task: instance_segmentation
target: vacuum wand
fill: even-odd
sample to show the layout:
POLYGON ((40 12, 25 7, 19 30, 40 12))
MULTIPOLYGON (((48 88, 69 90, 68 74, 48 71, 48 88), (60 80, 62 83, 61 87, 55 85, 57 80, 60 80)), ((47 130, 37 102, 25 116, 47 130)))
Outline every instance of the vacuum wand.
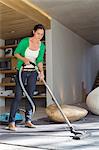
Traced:
POLYGON ((61 106, 59 104, 56 99, 54 95, 47 84, 44 79, 42 80, 48 91, 52 98, 54 102, 58 108, 65 121, 66 124, 68 124, 70 131, 70 132, 74 134, 75 135, 71 137, 73 137, 73 139, 78 140, 80 140, 81 136, 83 133, 81 132, 75 131, 75 130, 71 124, 67 117, 62 110, 61 106))
MULTIPOLYGON (((66 115, 64 113, 61 107, 57 101, 54 95, 48 85, 44 79, 42 80, 48 91, 52 98, 54 102, 58 108, 65 121, 65 123, 67 123, 70 130, 70 132, 74 134, 75 135, 71 137, 76 140, 80 140, 80 139, 85 137, 89 135, 84 134, 86 133, 84 132, 85 133, 81 132, 75 131, 75 129, 74 129, 66 115)), ((35 68, 35 69, 38 73, 39 74, 40 73, 38 69, 38 68, 34 63, 30 62, 35 68)))

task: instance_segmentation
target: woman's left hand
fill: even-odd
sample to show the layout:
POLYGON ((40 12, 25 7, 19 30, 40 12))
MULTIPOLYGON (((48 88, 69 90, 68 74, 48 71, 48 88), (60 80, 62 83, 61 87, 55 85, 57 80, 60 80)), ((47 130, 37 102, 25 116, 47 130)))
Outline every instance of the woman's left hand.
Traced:
POLYGON ((39 77, 40 81, 44 80, 44 72, 42 71, 43 72, 39 72, 39 77))

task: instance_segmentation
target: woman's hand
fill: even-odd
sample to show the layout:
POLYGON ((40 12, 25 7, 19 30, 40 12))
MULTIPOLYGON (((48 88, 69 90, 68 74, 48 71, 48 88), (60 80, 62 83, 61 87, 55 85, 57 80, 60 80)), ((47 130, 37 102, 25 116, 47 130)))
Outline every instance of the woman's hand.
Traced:
POLYGON ((18 54, 13 55, 17 58, 22 60, 26 65, 29 64, 30 64, 29 59, 24 57, 19 54, 18 54))
POLYGON ((31 64, 30 63, 29 59, 24 57, 24 59, 23 60, 25 65, 31 64))
POLYGON ((41 61, 38 65, 39 72, 39 76, 38 76, 40 80, 40 81, 44 80, 44 74, 43 67, 43 63, 41 61))
POLYGON ((39 72, 39 80, 42 81, 44 80, 44 72, 42 71, 43 72, 39 72))

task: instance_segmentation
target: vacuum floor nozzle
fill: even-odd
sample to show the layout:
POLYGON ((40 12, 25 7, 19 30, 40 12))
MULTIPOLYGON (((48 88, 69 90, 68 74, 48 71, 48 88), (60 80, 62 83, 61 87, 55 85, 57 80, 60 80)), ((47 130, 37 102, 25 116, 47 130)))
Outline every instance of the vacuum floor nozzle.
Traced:
POLYGON ((80 133, 76 134, 73 136, 71 137, 75 140, 78 140, 83 139, 90 136, 89 133, 85 132, 80 132, 82 133, 78 132, 80 133))
POLYGON ((86 131, 82 132, 84 131, 75 131, 73 127, 70 127, 70 129, 71 133, 75 134, 71 137, 75 140, 79 140, 89 136, 89 135, 86 131))

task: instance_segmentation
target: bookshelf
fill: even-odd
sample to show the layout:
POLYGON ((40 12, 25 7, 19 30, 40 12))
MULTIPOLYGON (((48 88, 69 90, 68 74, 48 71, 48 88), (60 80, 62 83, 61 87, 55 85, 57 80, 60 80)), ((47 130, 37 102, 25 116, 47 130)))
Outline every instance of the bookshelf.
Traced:
MULTIPOLYGON (((6 77, 8 77, 15 76, 17 72, 16 67, 17 60, 16 59, 13 55, 9 56, 5 55, 7 56, 4 56, 0 57, 1 62, 2 61, 6 61, 4 60, 9 61, 10 61, 10 69, 0 69, 0 74, 4 74, 6 79, 6 77)), ((36 89, 37 89, 39 94, 35 96, 33 96, 34 99, 41 100, 39 99, 44 100, 42 99, 46 100, 46 89, 43 83, 44 82, 37 81, 36 85, 36 89), (42 92, 43 90, 43 94, 42 92)), ((15 82, 2 82, 2 81, 1 79, 0 87, 5 87, 5 90, 14 89, 16 85, 15 82)), ((12 48, 13 51, 16 47, 18 45, 16 44, 12 45, 0 46, 0 49, 5 50, 7 48, 12 48)), ((5 98, 5 100, 9 100, 14 98, 14 95, 7 95, 9 96, 0 95, 0 97, 5 98)), ((46 75, 46 64, 44 64, 44 71, 46 75)), ((24 95, 23 98, 25 98, 24 95)))

